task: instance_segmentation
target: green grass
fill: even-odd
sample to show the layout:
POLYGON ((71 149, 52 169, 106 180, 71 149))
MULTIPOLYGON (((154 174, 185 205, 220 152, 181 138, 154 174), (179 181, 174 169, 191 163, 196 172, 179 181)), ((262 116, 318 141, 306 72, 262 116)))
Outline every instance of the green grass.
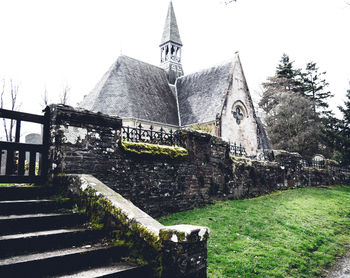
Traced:
POLYGON ((15 184, 1 183, 0 182, 0 187, 7 187, 12 186, 15 184))
POLYGON ((0 183, 0 187, 5 187, 18 186, 22 186, 29 187, 34 185, 32 184, 26 184, 10 183, 0 183))
POLYGON ((208 241, 208 277, 319 277, 323 269, 333 263, 337 256, 344 254, 350 243, 350 187, 340 186, 306 188, 276 192, 271 194, 252 199, 221 202, 202 208, 161 217, 160 222, 166 225, 191 224, 210 227, 210 237, 208 241))

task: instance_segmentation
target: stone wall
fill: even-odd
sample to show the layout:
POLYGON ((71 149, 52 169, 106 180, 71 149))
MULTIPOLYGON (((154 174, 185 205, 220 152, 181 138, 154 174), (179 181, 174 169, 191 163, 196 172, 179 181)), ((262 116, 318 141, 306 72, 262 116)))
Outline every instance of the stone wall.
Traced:
POLYGON ((74 109, 67 106, 51 106, 51 145, 50 149, 51 173, 64 173, 91 174, 154 217, 178 211, 185 210, 204 205, 216 200, 237 199, 260 195, 276 190, 291 187, 334 184, 350 184, 349 174, 341 173, 336 166, 328 163, 325 169, 320 170, 302 167, 300 155, 281 151, 274 151, 275 162, 254 161, 242 158, 230 158, 228 144, 219 138, 207 134, 184 130, 178 131, 184 142, 184 146, 188 151, 188 156, 179 158, 172 158, 164 155, 138 154, 126 151, 121 147, 119 137, 121 125, 121 119, 97 113, 74 109))
POLYGON ((111 173, 113 162, 116 158, 115 154, 116 146, 116 131, 121 129, 122 123, 121 119, 107 116, 100 113, 94 113, 82 110, 75 110, 69 106, 59 105, 52 105, 50 108, 50 135, 51 133, 49 152, 49 159, 51 166, 49 170, 52 174, 65 173, 87 173, 95 175, 100 175, 103 173, 111 173))
POLYGON ((112 245, 115 238, 119 242, 123 242, 128 249, 131 257, 146 264, 151 277, 163 278, 206 278, 207 258, 207 240, 209 236, 209 229, 201 226, 185 225, 165 226, 160 223, 151 217, 127 200, 94 177, 90 175, 71 175, 59 176, 55 178, 55 185, 75 200, 81 210, 89 217, 92 224, 105 227, 110 232, 108 237, 112 245))

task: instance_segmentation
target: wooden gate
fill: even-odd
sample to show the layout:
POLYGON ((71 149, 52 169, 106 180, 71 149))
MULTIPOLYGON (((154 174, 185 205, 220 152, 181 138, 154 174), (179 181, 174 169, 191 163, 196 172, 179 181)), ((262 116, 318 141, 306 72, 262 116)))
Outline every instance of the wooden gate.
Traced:
POLYGON ((49 111, 48 107, 45 111, 44 115, 38 115, 14 111, 4 109, 0 109, 0 125, 3 119, 15 120, 15 142, 0 141, 0 183, 40 183, 46 181, 48 170, 48 156, 49 134, 49 111), (42 144, 34 144, 20 143, 21 127, 21 121, 42 124, 42 144))

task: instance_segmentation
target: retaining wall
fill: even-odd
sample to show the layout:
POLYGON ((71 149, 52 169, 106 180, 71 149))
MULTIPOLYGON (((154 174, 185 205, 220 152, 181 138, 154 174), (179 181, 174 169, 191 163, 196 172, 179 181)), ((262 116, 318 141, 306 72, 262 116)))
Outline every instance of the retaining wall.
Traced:
POLYGON ((122 122, 119 118, 77 109, 67 106, 51 105, 50 109, 51 113, 51 142, 50 149, 51 173, 56 174, 60 173, 91 174, 142 209, 154 217, 189 209, 207 204, 215 200, 237 199, 261 195, 275 190, 292 187, 337 184, 350 184, 350 174, 342 173, 331 161, 326 161, 326 169, 315 169, 302 166, 300 154, 274 150, 275 162, 255 161, 242 158, 237 158, 229 156, 229 145, 221 139, 207 134, 186 130, 178 131, 184 142, 184 147, 189 151, 186 157, 172 158, 166 155, 153 154, 138 154, 127 151, 121 146, 120 135, 122 122))

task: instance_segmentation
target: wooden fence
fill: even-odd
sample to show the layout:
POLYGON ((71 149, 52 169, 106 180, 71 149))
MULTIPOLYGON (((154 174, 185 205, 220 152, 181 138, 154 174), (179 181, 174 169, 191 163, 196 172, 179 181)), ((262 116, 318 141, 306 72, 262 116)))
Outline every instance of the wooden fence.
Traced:
POLYGON ((0 109, 0 120, 2 125, 2 119, 7 119, 14 120, 15 131, 14 142, 0 141, 0 170, 0 183, 38 183, 43 182, 47 179, 48 167, 49 123, 49 110, 45 109, 44 115, 38 115, 14 111, 4 109, 0 109), (34 144, 20 143, 21 129, 21 121, 42 124, 42 144, 34 144), (29 161, 26 161, 26 153, 29 154, 29 161), (38 155, 39 160, 35 159, 38 155))

